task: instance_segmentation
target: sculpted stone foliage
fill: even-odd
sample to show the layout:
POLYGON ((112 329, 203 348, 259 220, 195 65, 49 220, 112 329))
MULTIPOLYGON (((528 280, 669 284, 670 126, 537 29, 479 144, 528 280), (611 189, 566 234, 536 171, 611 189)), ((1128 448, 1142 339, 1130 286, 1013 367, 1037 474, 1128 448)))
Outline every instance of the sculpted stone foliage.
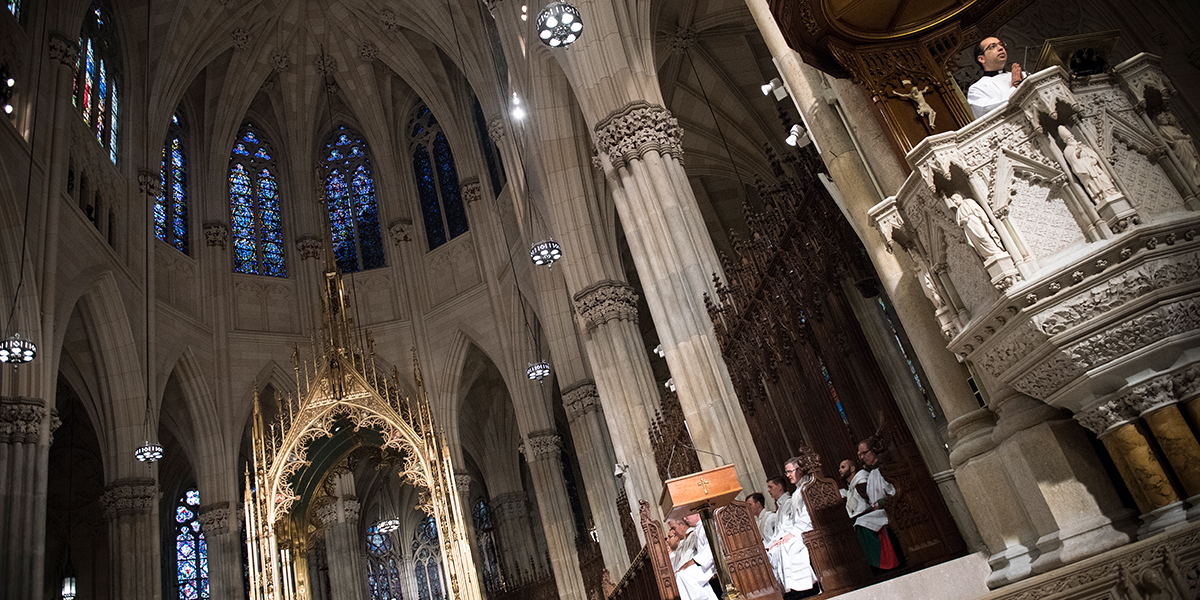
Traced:
POLYGON ((564 406, 569 420, 574 420, 589 411, 600 409, 600 399, 595 383, 587 380, 572 387, 562 393, 564 406))
POLYGON ((49 53, 51 60, 62 66, 74 69, 77 65, 79 49, 76 42, 70 40, 60 36, 52 35, 49 41, 49 53))
POLYGON ((575 294, 574 303, 576 311, 583 319, 589 331, 612 320, 622 320, 637 323, 637 295, 633 288, 624 282, 605 280, 596 283, 575 294))
POLYGON ((296 248, 302 260, 313 259, 319 259, 323 246, 321 239, 314 235, 304 235, 296 239, 296 248))
POLYGON ((562 441, 560 436, 556 433, 550 430, 546 430, 531 433, 527 436, 523 451, 528 461, 535 461, 558 457, 561 453, 562 441))
POLYGON ((206 244, 211 247, 218 246, 223 250, 226 249, 228 242, 228 228, 223 222, 215 221, 204 222, 203 228, 206 244))
POLYGON ((128 514, 142 514, 149 513, 159 496, 156 482, 151 479, 128 479, 115 482, 101 495, 100 502, 106 519, 111 520, 118 516, 128 514))
POLYGON ((226 505, 209 507, 201 507, 198 516, 202 532, 208 535, 221 534, 240 530, 241 515, 226 505))
POLYGON ((601 152, 607 154, 614 169, 619 169, 630 161, 639 158, 649 151, 655 151, 663 155, 670 155, 681 161, 683 154, 681 140, 683 132, 677 121, 666 108, 641 101, 636 101, 602 119, 595 127, 597 148, 601 152))
POLYGON ((36 443, 39 436, 41 422, 47 413, 44 401, 40 399, 16 397, 0 397, 0 443, 36 443))

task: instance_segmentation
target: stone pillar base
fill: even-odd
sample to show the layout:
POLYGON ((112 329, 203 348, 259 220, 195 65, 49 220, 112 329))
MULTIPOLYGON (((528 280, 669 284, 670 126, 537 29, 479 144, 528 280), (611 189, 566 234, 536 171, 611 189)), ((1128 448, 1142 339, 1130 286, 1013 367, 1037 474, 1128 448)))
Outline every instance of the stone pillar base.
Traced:
POLYGON ((988 559, 988 564, 992 571, 985 583, 989 589, 995 589, 1029 577, 1032 573, 1033 558, 1037 550, 1021 544, 1015 544, 1007 547, 1004 551, 991 555, 988 559))
POLYGON ((1184 504, 1181 500, 1162 507, 1141 515, 1142 524, 1137 531, 1138 539, 1145 539, 1166 531, 1186 525, 1188 516, 1184 509, 1184 504))

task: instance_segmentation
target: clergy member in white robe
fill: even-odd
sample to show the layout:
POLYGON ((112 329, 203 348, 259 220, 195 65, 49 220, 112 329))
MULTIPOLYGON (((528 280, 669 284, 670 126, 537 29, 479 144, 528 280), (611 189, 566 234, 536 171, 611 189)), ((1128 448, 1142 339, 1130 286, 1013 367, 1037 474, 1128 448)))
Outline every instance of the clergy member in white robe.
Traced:
POLYGON ((681 600, 716 600, 716 595, 709 584, 709 580, 715 575, 714 559, 702 526, 690 527, 685 520, 670 520, 669 525, 682 539, 672 557, 672 565, 675 570, 676 582, 679 589, 681 600))
MULTIPOLYGON (((801 492, 798 488, 794 493, 781 495, 776 501, 778 506, 775 531, 772 542, 768 547, 768 553, 785 598, 805 595, 816 592, 817 578, 812 567, 808 549, 803 540, 803 533, 813 530, 813 525, 801 492)), ((797 463, 790 461, 785 465, 785 474, 794 484, 800 481, 801 475, 797 463)))
POLYGON ((968 102, 976 120, 1005 103, 1016 89, 1022 78, 1020 65, 1013 63, 1011 71, 1004 71, 1007 56, 1004 44, 994 37, 989 37, 980 42, 976 49, 976 58, 984 70, 984 76, 969 87, 967 95, 968 102))

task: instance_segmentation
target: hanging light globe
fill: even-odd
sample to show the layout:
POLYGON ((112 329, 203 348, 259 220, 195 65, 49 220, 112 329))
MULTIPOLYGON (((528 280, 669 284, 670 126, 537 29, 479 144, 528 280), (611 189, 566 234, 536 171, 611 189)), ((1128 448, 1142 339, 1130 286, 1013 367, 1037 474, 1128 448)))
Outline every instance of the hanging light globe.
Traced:
POLYGON ((376 523, 376 532, 384 534, 393 532, 399 529, 400 523, 398 519, 392 518, 384 519, 376 523))
POLYGON ((535 244, 531 248, 530 255, 532 260, 535 265, 552 267, 553 263, 561 259, 562 257, 561 245, 552 238, 535 244))
POLYGON ((73 573, 71 569, 63 579, 61 596, 63 600, 74 600, 77 595, 77 588, 76 577, 73 573))
POLYGON ((135 452, 135 456, 139 461, 152 463, 160 460, 163 456, 163 448, 160 444, 151 442, 147 439, 143 445, 138 448, 135 452))
POLYGON ((527 374, 530 380, 542 381, 545 378, 549 376, 550 372, 549 364, 545 360, 534 363, 530 363, 527 369, 527 374))
POLYGON ((539 12, 536 23, 538 35, 542 42, 551 47, 564 47, 574 42, 581 34, 583 27, 578 9, 570 3, 563 1, 556 1, 549 4, 539 12))
POLYGON ((15 368, 22 364, 28 363, 34 360, 37 350, 36 345, 26 339, 22 339, 18 332, 10 338, 0 343, 0 363, 11 363, 15 368))

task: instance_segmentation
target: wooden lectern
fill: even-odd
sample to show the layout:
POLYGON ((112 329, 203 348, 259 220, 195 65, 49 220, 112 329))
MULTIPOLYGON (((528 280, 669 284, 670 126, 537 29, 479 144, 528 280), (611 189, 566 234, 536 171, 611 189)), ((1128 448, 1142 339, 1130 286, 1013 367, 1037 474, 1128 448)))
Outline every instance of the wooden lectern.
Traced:
POLYGON ((713 554, 719 581, 726 594, 726 600, 741 600, 741 595, 729 574, 724 552, 721 548, 713 515, 715 509, 729 504, 742 490, 733 464, 687 475, 665 481, 660 500, 660 505, 667 519, 681 519, 693 513, 699 513, 713 554))

